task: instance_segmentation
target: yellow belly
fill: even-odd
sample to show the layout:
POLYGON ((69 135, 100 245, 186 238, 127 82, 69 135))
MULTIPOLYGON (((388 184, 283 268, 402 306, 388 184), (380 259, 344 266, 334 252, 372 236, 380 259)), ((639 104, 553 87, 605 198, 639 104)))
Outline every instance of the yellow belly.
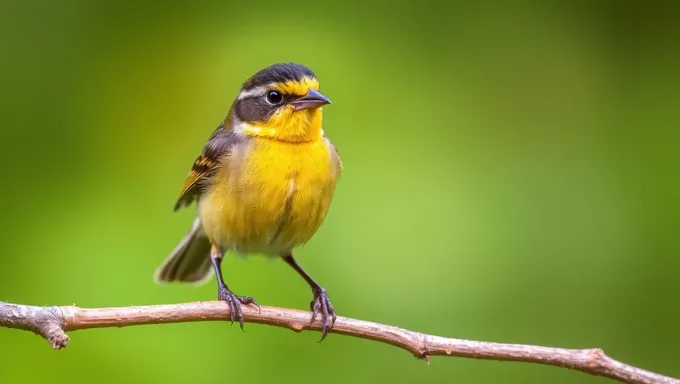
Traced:
POLYGON ((224 162, 222 167, 199 202, 199 213, 204 231, 213 244, 238 253, 262 253, 270 255, 279 255, 307 242, 318 229, 324 220, 334 194, 336 180, 339 174, 339 165, 328 142, 323 138, 310 143, 289 143, 266 139, 254 138, 241 148, 236 148, 224 162))

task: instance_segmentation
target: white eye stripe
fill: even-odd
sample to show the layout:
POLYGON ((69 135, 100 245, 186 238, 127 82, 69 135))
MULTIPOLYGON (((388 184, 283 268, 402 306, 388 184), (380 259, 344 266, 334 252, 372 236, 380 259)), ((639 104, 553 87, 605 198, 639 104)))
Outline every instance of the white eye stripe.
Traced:
POLYGON ((264 86, 260 86, 255 88, 247 90, 242 91, 238 96, 237 100, 242 100, 246 98, 255 97, 260 97, 265 95, 268 90, 268 87, 264 86))

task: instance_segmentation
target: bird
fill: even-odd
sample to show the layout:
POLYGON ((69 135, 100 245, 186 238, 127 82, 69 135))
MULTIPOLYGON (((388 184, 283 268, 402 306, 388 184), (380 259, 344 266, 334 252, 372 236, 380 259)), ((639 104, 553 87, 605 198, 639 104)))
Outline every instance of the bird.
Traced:
POLYGON ((303 269, 294 256, 295 249, 309 241, 324 222, 335 194, 336 184, 343 172, 343 164, 338 151, 322 129, 322 107, 331 104, 331 100, 319 91, 319 79, 307 66, 293 62, 273 64, 257 72, 245 81, 223 120, 210 136, 186 177, 173 211, 196 204, 196 215, 191 228, 156 270, 154 279, 159 283, 180 283, 203 284, 216 274, 218 300, 225 301, 229 305, 231 324, 237 319, 243 329, 242 305, 260 306, 253 297, 236 295, 226 283, 222 273, 222 261, 228 251, 241 256, 260 254, 274 258, 281 258, 311 286, 313 298, 310 304, 312 323, 321 314, 323 341, 336 321, 337 315, 326 290, 303 269))

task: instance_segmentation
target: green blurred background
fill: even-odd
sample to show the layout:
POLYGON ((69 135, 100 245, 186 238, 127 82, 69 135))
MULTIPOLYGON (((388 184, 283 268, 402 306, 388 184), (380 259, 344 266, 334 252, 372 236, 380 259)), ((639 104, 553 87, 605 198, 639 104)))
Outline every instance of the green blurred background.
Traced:
MULTIPOLYGON (((675 2, 424 2, 166 2, 0 1, 0 170, 2 177, 0 300, 37 305, 122 306, 214 299, 214 282, 201 287, 154 285, 152 273, 189 228, 195 208, 171 212, 183 179, 208 136, 224 116, 244 79, 273 62, 296 61, 313 68, 334 105, 325 108, 324 130, 341 152, 346 170, 328 218, 313 240, 298 252, 300 263, 327 288, 339 314, 451 337, 578 348, 600 347, 616 359, 672 376, 680 376, 680 235, 680 154, 680 29, 675 2)), ((237 382, 428 382, 495 383, 501 382, 602 383, 610 381, 562 369, 517 363, 434 357, 430 367, 401 350, 374 342, 334 335, 318 345, 318 335, 246 323, 246 332, 222 322, 74 331, 69 349, 57 352, 31 333, 0 329, 0 383, 237 382)), ((305 282, 279 260, 226 258, 227 281, 238 293, 255 296, 262 304, 306 309, 311 297, 305 282)))

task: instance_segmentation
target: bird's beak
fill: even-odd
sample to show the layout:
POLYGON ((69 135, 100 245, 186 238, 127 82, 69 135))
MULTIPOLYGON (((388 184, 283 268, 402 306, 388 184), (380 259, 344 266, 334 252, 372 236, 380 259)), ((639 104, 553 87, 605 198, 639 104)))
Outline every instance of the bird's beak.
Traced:
POLYGON ((331 104, 331 101, 325 96, 317 90, 311 89, 306 95, 296 100, 291 103, 295 106, 295 111, 306 109, 312 109, 320 107, 327 104, 331 104))

